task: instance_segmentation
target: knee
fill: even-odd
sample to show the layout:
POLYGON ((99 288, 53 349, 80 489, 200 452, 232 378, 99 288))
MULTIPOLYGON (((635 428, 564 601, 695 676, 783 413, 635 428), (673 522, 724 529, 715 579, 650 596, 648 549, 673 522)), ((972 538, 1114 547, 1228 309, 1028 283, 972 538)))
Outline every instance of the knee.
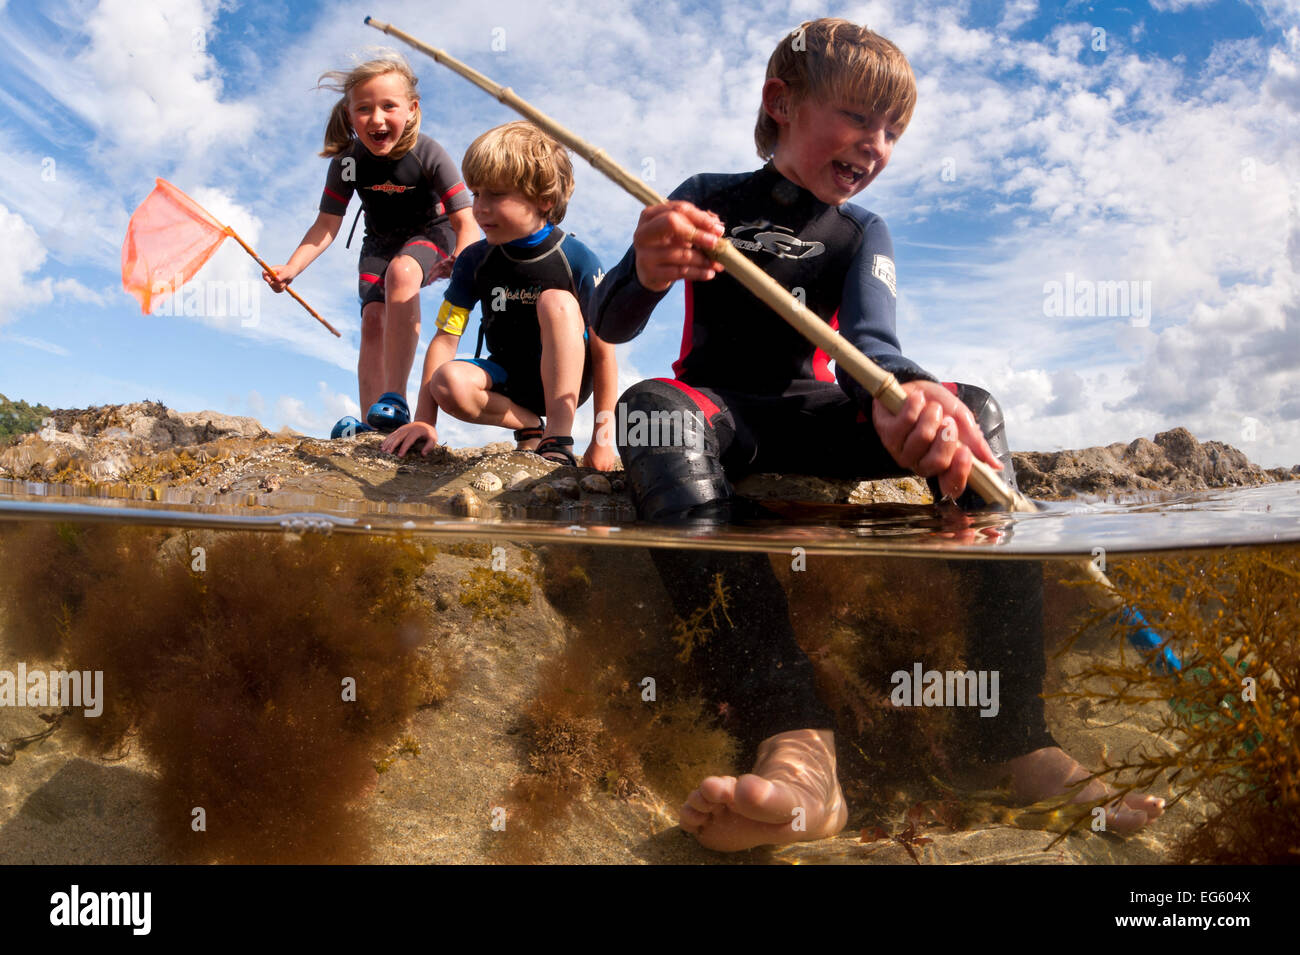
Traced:
POLYGON ((1013 461, 1006 432, 1004 415, 999 403, 989 392, 976 386, 960 383, 957 386, 957 396, 971 411, 993 453, 1004 467, 999 477, 1012 488, 1016 487, 1013 461))
POLYGON ((617 444, 641 518, 662 521, 675 519, 730 499, 732 492, 721 464, 718 439, 715 429, 687 396, 667 383, 651 380, 635 384, 620 397, 617 407, 617 444))
POLYGON ((581 337, 584 326, 584 322, 577 301, 571 293, 560 289, 547 289, 540 294, 536 306, 538 320, 545 335, 548 331, 551 335, 567 333, 581 337))
POLYGON ((453 362, 448 362, 435 372, 429 383, 430 393, 439 408, 455 416, 459 417, 469 412, 472 394, 477 388, 471 383, 466 381, 453 362))
POLYGON ((406 255, 399 255, 390 262, 385 273, 385 287, 387 295, 400 294, 409 294, 419 289, 423 279, 423 270, 415 259, 406 255))

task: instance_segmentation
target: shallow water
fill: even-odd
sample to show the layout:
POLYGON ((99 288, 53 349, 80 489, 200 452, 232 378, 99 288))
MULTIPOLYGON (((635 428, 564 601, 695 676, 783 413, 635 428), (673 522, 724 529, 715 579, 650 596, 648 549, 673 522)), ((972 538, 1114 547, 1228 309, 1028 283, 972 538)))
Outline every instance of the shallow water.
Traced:
MULTIPOLYGON (((676 530, 618 522, 449 518, 409 504, 363 513, 210 507, 192 500, 105 499, 52 486, 8 484, 0 505, 0 674, 75 669, 102 673, 102 714, 84 715, 89 699, 60 716, 58 701, 0 699, 0 862, 337 861, 722 861, 675 831, 675 806, 701 775, 743 771, 726 707, 700 698, 679 659, 708 642, 710 626, 749 614, 753 634, 791 624, 838 719, 841 774, 852 813, 840 838, 741 857, 746 861, 853 862, 1159 862, 1213 811, 1204 794, 1192 791, 1155 824, 1127 840, 1082 829, 1064 838, 1060 814, 1024 811, 969 768, 975 702, 899 707, 891 695, 929 672, 976 672, 967 640, 1001 597, 974 581, 966 557, 979 557, 1004 583, 1044 568, 1043 641, 1057 649, 1096 604, 1074 581, 1081 556, 1100 566, 1137 555, 1256 554, 1266 563, 1293 562, 1300 537, 1300 483, 1136 502, 1052 505, 1033 515, 975 514, 960 519, 920 507, 796 507, 778 519, 725 528, 676 530), (694 639, 646 547, 693 552, 726 572, 725 601, 702 609, 694 639), (768 552, 758 577, 728 576, 747 552, 768 552), (863 842, 858 831, 879 827, 891 837, 863 842), (1018 561, 1012 577, 996 574, 1001 559, 1018 561)), ((1174 753, 1166 705, 1066 699, 1048 702, 1048 720, 1058 742, 1093 770, 1139 751, 1174 753)), ((1134 654, 1092 629, 1067 654, 1050 659, 1044 690, 1079 690, 1087 667, 1134 654)), ((1176 793, 1163 777, 1148 788, 1168 798, 1176 793)))
POLYGON ((1117 502, 1095 501, 1041 502, 1037 513, 980 512, 942 515, 932 507, 908 505, 804 505, 769 502, 780 517, 730 526, 675 530, 638 524, 610 507, 610 514, 513 508, 483 519, 460 518, 417 502, 338 502, 294 494, 239 507, 216 493, 164 488, 161 500, 140 498, 117 486, 104 493, 88 488, 0 480, 0 519, 37 519, 56 514, 67 519, 168 525, 174 527, 268 530, 277 528, 370 533, 401 532, 432 537, 477 537, 542 542, 581 538, 588 543, 692 548, 779 551, 798 545, 810 553, 899 555, 941 552, 951 557, 1096 557, 1097 547, 1109 554, 1133 554, 1246 545, 1262 546, 1300 542, 1300 481, 1246 488, 1145 496, 1117 502))

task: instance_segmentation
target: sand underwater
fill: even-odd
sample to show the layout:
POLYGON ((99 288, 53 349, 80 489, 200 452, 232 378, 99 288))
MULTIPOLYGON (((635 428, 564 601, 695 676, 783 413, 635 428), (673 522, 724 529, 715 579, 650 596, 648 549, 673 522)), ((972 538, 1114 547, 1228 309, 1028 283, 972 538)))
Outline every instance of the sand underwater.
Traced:
MULTIPOLYGON (((637 535, 619 477, 561 468, 495 445, 402 461, 378 453, 373 436, 338 443, 267 434, 247 419, 189 416, 142 404, 71 413, 0 451, 0 705, 7 671, 101 671, 100 715, 57 704, 0 706, 0 863, 167 863, 171 862, 1022 863, 1295 862, 1300 856, 1300 703, 1298 485, 1236 458, 1173 433, 1107 452, 1132 464, 1130 483, 1102 491, 1174 488, 1178 497, 1075 514, 1076 523, 976 521, 975 531, 936 520, 919 481, 848 486, 760 478, 745 492, 785 508, 785 520, 729 535, 669 541, 676 546, 763 549, 786 590, 797 637, 816 667, 819 691, 837 712, 840 770, 852 815, 839 837, 724 856, 702 848, 676 827, 676 806, 705 773, 741 771, 726 714, 703 704, 680 661, 745 594, 720 580, 715 601, 688 620, 676 619, 645 547, 667 543, 637 535), (992 557, 1044 563, 1048 722, 1062 747, 1117 785, 1139 785, 1172 801, 1166 815, 1133 837, 1095 831, 1086 809, 1014 805, 996 777, 968 764, 963 710, 891 706, 889 675, 920 660, 927 669, 963 669, 966 639, 959 561, 992 557), (1126 629, 1070 567, 1104 538, 1108 574, 1183 659, 1182 674, 1162 673, 1123 639, 1126 629), (1214 494, 1216 467, 1222 482, 1266 486, 1214 494), (1224 527, 1250 528, 1226 547, 1224 527), (1222 516, 1232 506, 1258 523, 1222 516)), ((1074 451, 1070 460, 1023 459, 1021 470, 1082 485, 1119 465, 1074 451)))

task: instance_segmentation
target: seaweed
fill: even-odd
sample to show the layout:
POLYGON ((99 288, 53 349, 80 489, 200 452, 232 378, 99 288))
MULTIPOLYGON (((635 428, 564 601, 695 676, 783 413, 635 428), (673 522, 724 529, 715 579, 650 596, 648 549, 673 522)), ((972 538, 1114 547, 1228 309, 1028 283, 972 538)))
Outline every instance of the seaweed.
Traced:
POLYGON ((470 609, 475 619, 503 620, 511 615, 516 607, 529 605, 532 598, 532 586, 524 574, 498 570, 487 567, 475 567, 461 582, 460 604, 470 609))
POLYGON ((1300 551, 1289 549, 1223 551, 1115 562, 1110 570, 1116 594, 1126 606, 1138 606, 1181 661, 1181 669, 1173 672, 1155 665, 1163 647, 1143 652, 1128 647, 1127 637, 1136 627, 1130 616, 1098 610, 1077 630, 1072 643, 1099 628, 1113 648, 1078 675, 1083 687, 1054 694, 1092 706, 1143 707, 1157 715, 1159 735, 1173 744, 1169 751, 1155 752, 1145 746, 1108 765, 1098 776, 1113 778, 1120 792, 1148 788, 1163 776, 1174 789, 1176 803, 1194 790, 1208 801, 1212 811, 1174 846, 1174 860, 1190 864, 1295 863, 1300 861, 1300 609, 1295 597, 1300 576, 1300 551))
POLYGON ((156 769, 159 828, 171 855, 186 861, 291 862, 361 861, 367 852, 368 833, 359 800, 375 782, 374 753, 383 750, 418 706, 445 696, 455 672, 425 649, 427 614, 412 585, 424 568, 424 551, 409 542, 384 538, 234 533, 178 534, 142 528, 32 523, 0 532, 1 583, 8 611, 2 623, 12 649, 104 673, 104 711, 98 719, 77 715, 66 721, 103 752, 121 749, 131 737, 156 769), (193 547, 204 548, 203 571, 194 569, 193 547), (196 829, 199 808, 207 828, 196 829))
POLYGON ((516 779, 503 799, 509 822, 500 844, 502 861, 536 861, 546 857, 546 844, 580 803, 597 797, 676 805, 706 776, 735 772, 736 744, 697 695, 685 685, 669 634, 671 623, 663 593, 647 592, 647 581, 658 580, 641 551, 602 552, 598 561, 587 547, 546 547, 539 576, 553 605, 562 609, 573 630, 562 652, 542 665, 535 694, 524 710, 522 726, 528 771, 516 779))

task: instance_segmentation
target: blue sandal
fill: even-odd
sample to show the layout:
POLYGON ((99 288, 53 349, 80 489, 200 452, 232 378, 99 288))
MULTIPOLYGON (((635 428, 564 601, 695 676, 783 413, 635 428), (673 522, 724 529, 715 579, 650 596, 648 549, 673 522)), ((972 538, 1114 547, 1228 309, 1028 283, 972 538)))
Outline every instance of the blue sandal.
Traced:
POLYGON ((367 413, 366 421, 372 429, 388 434, 411 421, 409 407, 404 397, 397 393, 389 392, 383 394, 367 413))
POLYGON ((372 432, 376 430, 368 424, 350 416, 345 416, 334 425, 330 434, 331 439, 350 438, 357 434, 372 432))

